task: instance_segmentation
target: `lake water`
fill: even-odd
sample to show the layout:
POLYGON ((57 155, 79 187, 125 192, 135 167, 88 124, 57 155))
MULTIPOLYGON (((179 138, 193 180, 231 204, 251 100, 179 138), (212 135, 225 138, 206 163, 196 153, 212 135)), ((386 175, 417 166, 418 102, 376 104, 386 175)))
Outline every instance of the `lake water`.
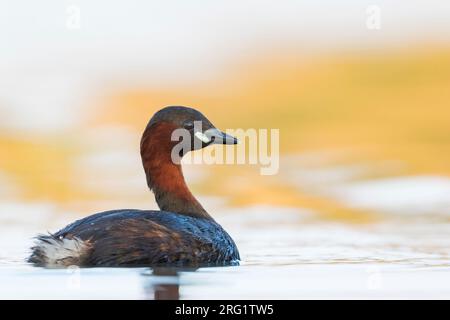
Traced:
POLYGON ((406 215, 391 214, 374 223, 358 224, 324 221, 312 218, 312 213, 305 210, 264 206, 252 206, 237 208, 222 207, 215 216, 233 236, 241 252, 242 261, 240 266, 230 267, 202 268, 195 270, 177 270, 138 268, 45 269, 32 267, 23 262, 34 233, 46 230, 54 230, 70 221, 73 217, 54 218, 47 206, 2 204, 0 268, 0 299, 26 298, 55 299, 239 299, 251 298, 274 299, 327 298, 450 298, 450 222, 447 215, 406 215))

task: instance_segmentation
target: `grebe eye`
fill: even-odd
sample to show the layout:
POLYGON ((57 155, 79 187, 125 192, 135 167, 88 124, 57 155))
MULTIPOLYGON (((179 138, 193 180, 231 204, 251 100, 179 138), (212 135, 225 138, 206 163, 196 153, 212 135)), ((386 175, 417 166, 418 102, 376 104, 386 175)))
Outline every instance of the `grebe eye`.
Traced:
POLYGON ((184 124, 184 128, 188 130, 189 130, 193 129, 194 125, 193 122, 187 121, 189 122, 185 122, 184 124))

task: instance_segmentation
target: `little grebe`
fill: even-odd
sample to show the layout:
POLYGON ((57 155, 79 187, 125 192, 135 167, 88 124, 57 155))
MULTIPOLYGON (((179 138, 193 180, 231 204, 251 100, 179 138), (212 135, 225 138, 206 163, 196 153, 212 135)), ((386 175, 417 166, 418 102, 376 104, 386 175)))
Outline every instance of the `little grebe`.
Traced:
POLYGON ((240 258, 238 250, 233 240, 227 233, 205 210, 190 192, 185 182, 179 160, 186 152, 202 148, 214 143, 227 144, 237 144, 237 139, 218 130, 199 111, 186 107, 171 106, 158 111, 150 120, 141 138, 141 155, 148 186, 154 192, 156 201, 161 211, 128 209, 108 211, 95 214, 76 221, 56 233, 38 236, 28 261, 38 266, 52 267, 76 265, 83 266, 175 266, 228 265, 237 263, 240 258), (172 140, 172 133, 177 129, 186 129, 189 134, 190 140, 178 154, 178 160, 173 158, 172 151, 178 142, 172 140), (197 124, 201 121, 201 129, 197 124))

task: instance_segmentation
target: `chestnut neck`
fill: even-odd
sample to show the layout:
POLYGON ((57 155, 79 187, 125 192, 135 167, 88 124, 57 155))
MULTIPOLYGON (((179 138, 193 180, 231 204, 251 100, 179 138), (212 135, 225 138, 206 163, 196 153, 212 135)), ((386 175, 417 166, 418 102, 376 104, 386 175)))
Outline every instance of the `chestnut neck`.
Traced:
POLYGON ((171 152, 177 141, 171 141, 171 135, 176 126, 167 122, 158 122, 160 123, 149 124, 143 134, 141 141, 141 157, 146 176, 148 187, 154 192, 155 198, 160 210, 172 212, 185 215, 209 219, 213 219, 201 205, 192 194, 186 184, 182 171, 181 165, 173 162, 171 156, 171 152))

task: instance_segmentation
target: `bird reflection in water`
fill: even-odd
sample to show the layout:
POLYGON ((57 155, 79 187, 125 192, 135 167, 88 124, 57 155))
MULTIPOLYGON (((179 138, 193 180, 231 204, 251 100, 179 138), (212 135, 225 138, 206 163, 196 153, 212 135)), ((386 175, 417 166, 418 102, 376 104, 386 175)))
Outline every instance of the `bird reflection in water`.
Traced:
POLYGON ((180 272, 193 272, 197 269, 191 269, 169 268, 159 267, 161 268, 156 268, 150 269, 143 274, 144 277, 146 277, 144 285, 144 290, 145 298, 151 300, 179 300, 180 296, 180 272))

